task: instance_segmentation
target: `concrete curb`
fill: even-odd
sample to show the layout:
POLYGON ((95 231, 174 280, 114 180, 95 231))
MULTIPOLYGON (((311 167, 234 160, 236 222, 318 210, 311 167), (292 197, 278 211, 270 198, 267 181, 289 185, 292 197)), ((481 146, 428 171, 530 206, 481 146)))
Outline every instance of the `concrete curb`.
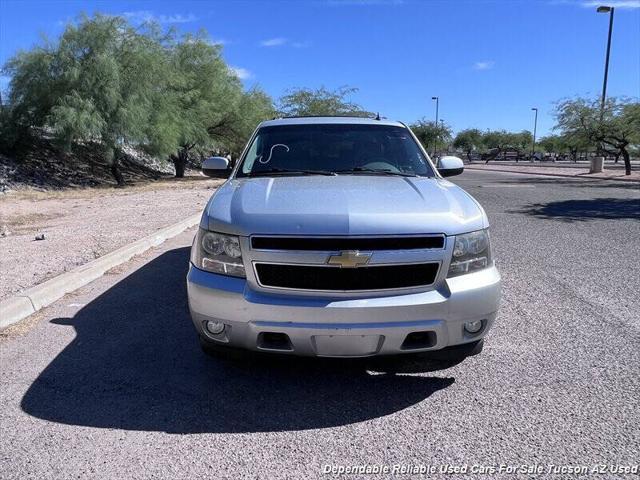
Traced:
MULTIPOLYGON (((472 165, 465 165, 465 169, 480 171, 488 171, 519 174, 536 175, 579 179, 594 180, 608 180, 626 182, 631 182, 640 183, 640 180, 632 178, 628 179, 625 178, 589 177, 582 176, 585 174, 578 174, 574 175, 557 173, 548 173, 520 171, 507 170, 496 168, 477 168, 472 165)), ((521 168, 536 168, 534 167, 527 167, 525 166, 521 168)))
POLYGON ((159 230, 152 234, 103 256, 28 289, 15 296, 0 302, 0 331, 14 324, 56 301, 60 298, 100 277, 107 271, 130 260, 133 256, 138 255, 174 236, 199 223, 201 214, 196 214, 182 221, 159 230))

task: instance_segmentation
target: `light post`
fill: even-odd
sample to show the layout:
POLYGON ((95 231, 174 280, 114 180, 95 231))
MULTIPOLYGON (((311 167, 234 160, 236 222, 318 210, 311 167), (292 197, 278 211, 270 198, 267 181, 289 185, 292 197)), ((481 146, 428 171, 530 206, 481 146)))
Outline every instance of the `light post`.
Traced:
POLYGON ((605 62, 605 66, 603 84, 602 94, 601 101, 601 108, 600 121, 602 122, 604 114, 605 103, 606 99, 606 92, 608 76, 608 72, 609 64, 612 33, 614 13, 615 8, 608 6, 600 6, 596 9, 598 13, 609 13, 609 25, 607 45, 605 62))
POLYGON ((535 113, 534 126, 533 137, 532 148, 531 157, 531 161, 533 161, 534 160, 536 139, 537 125, 538 108, 532 106, 531 110, 536 112, 535 113))
MULTIPOLYGON (((432 100, 436 100, 436 109, 435 122, 436 132, 437 132, 438 124, 439 103, 439 97, 437 96, 432 96, 432 100)), ((433 154, 435 158, 435 156, 437 149, 437 135, 436 133, 436 137, 434 141, 434 147, 433 154)))

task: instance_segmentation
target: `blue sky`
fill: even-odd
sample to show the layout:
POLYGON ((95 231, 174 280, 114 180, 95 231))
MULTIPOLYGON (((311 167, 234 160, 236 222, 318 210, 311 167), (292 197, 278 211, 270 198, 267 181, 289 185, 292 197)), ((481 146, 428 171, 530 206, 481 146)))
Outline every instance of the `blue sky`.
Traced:
MULTIPOLYGON (((538 134, 547 134, 553 126, 552 109, 555 100, 576 95, 600 94, 609 16, 596 13, 597 1, 583 0, 413 0, 199 1, 0 0, 0 64, 19 50, 33 46, 43 34, 54 38, 62 32, 65 23, 84 11, 126 15, 134 23, 150 18, 185 31, 208 30, 212 41, 221 43, 226 61, 236 68, 247 87, 258 84, 275 98, 295 86, 335 88, 346 84, 360 89, 352 98, 368 109, 390 118, 410 122, 421 117, 434 118, 435 106, 431 96, 440 96, 440 117, 456 131, 468 127, 516 130, 533 128, 533 105, 539 108, 538 134)), ((619 0, 606 3, 616 6, 608 94, 640 97, 640 0, 619 0)), ((6 76, 0 83, 6 89, 6 76)))

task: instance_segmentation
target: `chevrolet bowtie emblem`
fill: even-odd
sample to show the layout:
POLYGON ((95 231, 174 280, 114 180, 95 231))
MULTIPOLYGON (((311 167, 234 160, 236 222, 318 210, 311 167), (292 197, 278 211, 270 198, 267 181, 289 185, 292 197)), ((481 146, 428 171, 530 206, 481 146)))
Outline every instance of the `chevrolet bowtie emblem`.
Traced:
POLYGON ((327 263, 330 265, 337 265, 343 268, 355 268, 364 265, 368 263, 372 255, 371 253, 365 253, 354 250, 347 250, 335 255, 331 255, 328 259, 327 263))

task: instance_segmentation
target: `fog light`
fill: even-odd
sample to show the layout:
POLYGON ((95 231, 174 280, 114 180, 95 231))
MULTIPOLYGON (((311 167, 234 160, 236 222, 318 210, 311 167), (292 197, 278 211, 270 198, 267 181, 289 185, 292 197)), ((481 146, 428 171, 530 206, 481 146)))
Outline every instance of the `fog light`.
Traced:
POLYGON ((465 322, 464 325, 464 329, 469 333, 473 334, 477 333, 482 329, 483 325, 483 321, 481 320, 476 320, 474 321, 465 322))
POLYGON ((217 335, 223 332, 225 328, 225 324, 221 322, 215 321, 208 321, 204 324, 208 332, 214 335, 217 335))

